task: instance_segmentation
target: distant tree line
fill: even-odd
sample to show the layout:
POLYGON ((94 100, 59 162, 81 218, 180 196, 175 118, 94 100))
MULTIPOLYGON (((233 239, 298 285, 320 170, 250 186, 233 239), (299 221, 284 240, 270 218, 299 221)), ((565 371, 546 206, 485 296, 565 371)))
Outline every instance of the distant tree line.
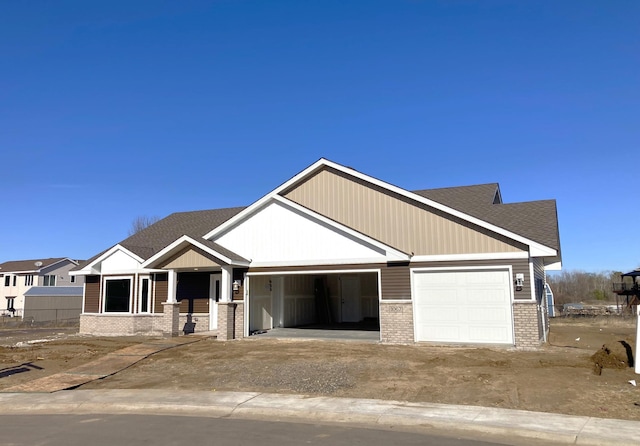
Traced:
POLYGON ((615 282, 622 282, 621 272, 605 271, 595 273, 575 270, 573 271, 564 271, 558 274, 547 274, 547 280, 554 294, 555 305, 561 305, 565 303, 582 302, 616 302, 616 295, 612 290, 612 284, 615 282))

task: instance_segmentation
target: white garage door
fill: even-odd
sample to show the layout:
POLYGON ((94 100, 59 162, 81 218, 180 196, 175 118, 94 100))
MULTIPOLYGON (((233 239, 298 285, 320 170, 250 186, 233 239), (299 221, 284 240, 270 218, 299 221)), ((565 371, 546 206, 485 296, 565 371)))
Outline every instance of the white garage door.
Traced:
POLYGON ((513 324, 510 291, 510 275, 508 270, 488 270, 422 271, 414 271, 413 282, 416 340, 421 341, 467 343, 513 344, 513 324))

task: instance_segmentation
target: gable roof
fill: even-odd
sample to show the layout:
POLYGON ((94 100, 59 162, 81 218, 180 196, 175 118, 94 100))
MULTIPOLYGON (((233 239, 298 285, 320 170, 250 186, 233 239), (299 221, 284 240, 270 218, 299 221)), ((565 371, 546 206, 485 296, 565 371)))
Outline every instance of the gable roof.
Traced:
POLYGON ((78 261, 63 257, 61 258, 56 258, 36 259, 12 261, 8 261, 0 264, 0 274, 23 272, 37 272, 43 269, 51 266, 64 260, 68 260, 78 265, 78 261), (35 265, 40 261, 41 265, 35 265))
MULTIPOLYGON (((244 209, 243 207, 228 208, 174 213, 134 234, 117 244, 123 247, 144 260, 151 258, 182 236, 187 236, 208 245, 213 249, 233 259, 245 260, 235 254, 212 242, 205 240, 201 237, 213 228, 218 226, 244 209)), ((79 270, 98 259, 113 247, 99 253, 77 267, 73 270, 79 270)))
POLYGON ((219 209, 174 213, 124 240, 118 244, 98 254, 73 270, 78 270, 95 261, 116 247, 121 246, 143 260, 151 259, 185 236, 232 260, 243 262, 248 261, 211 240, 238 222, 248 217, 269 201, 275 198, 285 200, 280 194, 317 170, 328 166, 360 179, 480 226, 534 247, 538 255, 561 257, 555 200, 548 200, 503 204, 498 183, 423 190, 411 192, 322 158, 249 206, 219 209))
POLYGON ((557 224, 557 214, 555 210, 555 201, 518 203, 507 210, 494 210, 495 206, 501 206, 501 197, 498 185, 494 184, 457 188, 447 188, 433 194, 443 201, 438 201, 429 197, 429 189, 417 194, 323 158, 305 169, 239 213, 205 235, 206 239, 212 239, 252 213, 273 197, 285 192, 315 172, 328 167, 391 192, 442 211, 456 217, 530 246, 531 252, 535 252, 534 256, 560 257, 557 224), (488 203, 485 205, 472 205, 477 198, 478 203, 488 203), (538 217, 537 224, 540 228, 530 222, 538 217), (547 213, 544 215, 536 215, 536 210, 547 213), (451 200, 458 208, 444 202, 451 200), (527 210, 526 215, 519 215, 523 210, 527 210), (535 235, 537 239, 531 238, 526 234, 535 235), (489 210, 482 211, 485 206, 489 210))

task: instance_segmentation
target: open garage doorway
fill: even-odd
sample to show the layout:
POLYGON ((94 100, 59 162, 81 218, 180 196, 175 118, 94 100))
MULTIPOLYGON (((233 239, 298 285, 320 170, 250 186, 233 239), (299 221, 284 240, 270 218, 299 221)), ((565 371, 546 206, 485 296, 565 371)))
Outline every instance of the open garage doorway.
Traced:
POLYGON ((273 337, 340 339, 380 340, 379 315, 379 271, 360 271, 359 272, 299 273, 266 274, 262 273, 253 274, 249 273, 248 334, 273 337))

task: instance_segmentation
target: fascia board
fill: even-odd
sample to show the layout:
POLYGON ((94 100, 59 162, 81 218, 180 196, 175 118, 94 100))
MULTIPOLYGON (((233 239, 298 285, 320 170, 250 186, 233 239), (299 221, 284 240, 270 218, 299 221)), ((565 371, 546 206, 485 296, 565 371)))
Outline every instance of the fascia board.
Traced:
POLYGON ((544 266, 544 270, 547 271, 561 271, 562 269, 562 263, 560 260, 559 262, 555 262, 544 266))
POLYGON ((309 216, 309 217, 320 221, 334 228, 366 243, 385 251, 390 260, 410 260, 411 256, 390 246, 343 225, 320 214, 301 206, 296 203, 281 196, 277 195, 272 199, 286 206, 294 209, 299 212, 309 216))
POLYGON ((530 257, 542 257, 557 256, 557 250, 538 244, 534 245, 530 245, 530 257))
POLYGON ((16 271, 1 271, 0 269, 0 274, 24 274, 26 273, 33 274, 37 273, 41 270, 34 270, 16 271))
POLYGON ((144 259, 135 254, 121 245, 120 244, 116 244, 96 259, 89 264, 85 265, 80 271, 86 271, 90 269, 92 270, 94 266, 103 261, 108 257, 117 251, 121 251, 125 253, 133 258, 140 263, 144 263, 144 259))
POLYGON ((226 256, 223 255, 209 247, 188 236, 184 235, 176 240, 143 263, 141 266, 145 268, 159 260, 167 256, 177 249, 181 249, 188 245, 193 245, 216 257, 230 265, 248 266, 248 262, 234 261, 226 256))
MULTIPOLYGON (((138 274, 155 273, 166 273, 166 270, 157 269, 149 268, 145 268, 143 269, 129 270, 125 270, 110 272, 110 274, 122 274, 126 273, 127 274, 134 273, 138 274)), ((70 271, 69 274, 71 276, 79 276, 96 275, 100 275, 100 272, 92 271, 78 270, 76 271, 70 271)))

